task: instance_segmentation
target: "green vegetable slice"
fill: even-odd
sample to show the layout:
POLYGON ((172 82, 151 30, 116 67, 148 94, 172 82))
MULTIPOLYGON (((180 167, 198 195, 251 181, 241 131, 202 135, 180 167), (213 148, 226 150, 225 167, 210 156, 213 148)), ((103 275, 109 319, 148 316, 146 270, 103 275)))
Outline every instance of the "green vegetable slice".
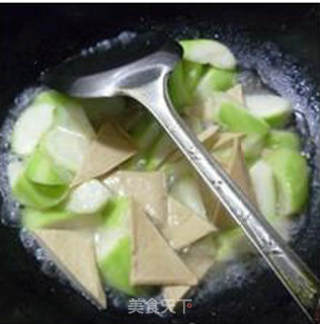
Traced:
POLYGON ((93 179, 83 183, 74 189, 70 194, 66 203, 66 209, 71 212, 78 214, 92 214, 97 212, 101 210, 107 203, 111 195, 110 191, 97 179, 93 179))
POLYGON ((180 111, 187 105, 191 102, 191 95, 187 88, 185 83, 185 79, 182 60, 175 66, 175 67, 171 74, 169 78, 168 85, 168 91, 174 107, 179 111, 180 111))
POLYGON ((238 132, 243 133, 247 135, 243 142, 244 153, 245 155, 246 161, 251 163, 257 159, 260 155, 265 143, 266 136, 268 135, 270 127, 266 122, 259 118, 254 116, 244 108, 235 104, 231 102, 222 102, 218 111, 217 116, 218 122, 228 130, 234 132, 238 132))
POLYGON ((192 174, 186 174, 177 179, 173 185, 170 192, 173 197, 181 203, 188 207, 192 210, 198 215, 206 218, 206 211, 203 200, 201 194, 200 189, 196 180, 192 174))
POLYGON ((26 228, 30 229, 45 228, 68 229, 91 228, 100 224, 102 220, 100 213, 90 214, 84 214, 80 215, 66 210, 61 206, 57 206, 46 210, 41 210, 29 207, 24 209, 22 212, 22 223, 26 228))
POLYGON ((249 169, 252 184, 261 213, 268 219, 274 219, 277 215, 277 199, 276 186, 272 170, 270 166, 263 160, 259 160, 249 169))
POLYGON ((289 101, 279 96, 266 94, 258 94, 256 95, 249 95, 245 96, 246 105, 251 113, 256 116, 263 119, 267 122, 273 127, 283 127, 288 121, 292 113, 292 109, 291 105, 289 101))
POLYGON ((266 147, 271 149, 286 148, 299 151, 300 149, 300 142, 299 138, 297 134, 291 131, 281 130, 271 130, 271 131, 266 141, 266 147))
POLYGON ((90 139, 78 133, 74 133, 65 128, 61 127, 55 127, 45 136, 43 144, 45 149, 56 165, 62 168, 64 168, 74 173, 76 173, 80 167, 83 161, 88 149, 90 143, 90 139))
POLYGON ((235 132, 242 132, 248 134, 259 134, 265 137, 268 133, 270 128, 266 122, 259 118, 254 116, 245 109, 231 102, 222 102, 218 114, 218 118, 219 122, 229 130, 235 132))
POLYGON ((237 257, 247 253, 253 251, 252 247, 249 242, 245 237, 241 229, 237 228, 228 231, 219 233, 214 239, 215 245, 218 251, 216 257, 217 261, 223 262, 227 262, 233 260, 237 257))
POLYGON ((219 42, 214 40, 208 39, 196 39, 194 40, 184 40, 180 41, 180 45, 182 46, 183 50, 183 58, 190 61, 202 64, 209 64, 215 67, 222 69, 234 69, 236 66, 236 60, 234 56, 230 50, 226 46, 219 42))
POLYGON ((68 194, 69 188, 67 185, 45 185, 37 183, 32 182, 26 177, 25 173, 20 174, 13 187, 12 186, 12 191, 15 197, 24 205, 37 208, 44 209, 52 207, 60 203, 66 196, 68 194))
POLYGON ((187 89, 187 90, 191 92, 191 94, 193 93, 199 81, 205 70, 205 69, 204 65, 189 61, 185 60, 183 61, 184 79, 185 85, 187 89))
POLYGON ((12 138, 12 151, 20 155, 27 156, 31 154, 34 150, 42 137, 50 128, 53 124, 54 120, 54 111, 55 107, 50 104, 36 101, 22 113, 14 126, 12 138))
POLYGON ((41 184, 48 185, 64 185, 70 183, 74 174, 61 167, 56 166, 52 159, 41 145, 34 151, 34 152, 28 161, 26 169, 26 175, 30 181, 41 184))
POLYGON ((196 96, 200 97, 205 98, 211 95, 217 91, 225 91, 232 87, 235 83, 235 79, 236 73, 233 71, 223 70, 215 68, 210 68, 204 75, 200 80, 196 89, 196 96))
POLYGON ((278 195, 279 193, 279 200, 280 214, 286 216, 298 213, 303 209, 307 201, 308 195, 308 173, 306 160, 297 152, 290 149, 282 148, 266 153, 265 160, 272 168, 276 180, 278 195))

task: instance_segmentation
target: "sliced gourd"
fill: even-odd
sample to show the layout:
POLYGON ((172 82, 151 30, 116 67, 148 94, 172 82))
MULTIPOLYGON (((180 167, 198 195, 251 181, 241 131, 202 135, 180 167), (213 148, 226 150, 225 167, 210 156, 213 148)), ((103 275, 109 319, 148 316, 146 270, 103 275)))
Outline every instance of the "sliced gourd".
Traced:
POLYGON ((289 149, 282 148, 266 153, 265 160, 270 166, 272 168, 276 182, 279 201, 279 209, 280 215, 288 216, 289 215, 295 214, 301 211, 305 205, 308 197, 308 173, 306 159, 300 155, 299 152, 289 149))
POLYGON ((204 204, 198 184, 196 180, 192 174, 187 174, 177 179, 177 180, 173 185, 170 192, 173 197, 181 203, 188 207, 195 212, 198 216, 206 217, 206 210, 204 204))
POLYGON ((251 165, 260 157, 265 145, 266 137, 265 135, 259 134, 247 134, 242 143, 245 159, 248 165, 251 165))
POLYGON ((107 285, 111 286, 129 295, 140 295, 145 291, 140 288, 130 285, 131 259, 132 242, 129 225, 132 209, 131 200, 125 197, 118 197, 120 198, 115 198, 110 201, 103 212, 104 218, 105 219, 104 223, 97 231, 95 235, 95 241, 97 260, 99 269, 102 276, 107 285))
POLYGON ((271 130, 270 133, 267 138, 266 143, 266 147, 271 149, 286 148, 296 150, 300 150, 300 142, 299 138, 297 134, 291 131, 281 130, 271 130))
POLYGON ((129 130, 129 134, 134 142, 139 148, 140 150, 149 147, 159 135, 161 132, 161 128, 160 126, 154 119, 150 114, 146 114, 129 130))
POLYGON ((256 197, 259 208, 262 214, 268 219, 274 219, 277 215, 277 196, 275 180, 273 174, 271 167, 263 160, 260 160, 251 167, 249 171, 251 180, 256 197))
POLYGON ((22 212, 22 225, 29 229, 45 228, 66 229, 70 229, 91 228, 98 225, 102 222, 102 218, 100 213, 90 214, 83 214, 81 215, 68 211, 61 206, 57 206, 46 210, 41 210, 29 207, 24 209, 22 212))
POLYGON ((12 192, 15 197, 24 205, 37 208, 44 209, 52 207, 60 203, 66 196, 68 194, 69 188, 67 185, 45 185, 33 182, 28 179, 23 171, 18 177, 15 182, 12 188, 12 192))
POLYGON ((236 60, 234 56, 228 48, 228 47, 217 41, 208 39, 198 39, 194 40, 186 40, 180 41, 180 45, 182 46, 183 50, 183 56, 186 60, 202 64, 209 64, 215 67, 222 69, 234 69, 236 66, 236 60))
POLYGON ((225 262, 233 260, 237 257, 247 253, 253 251, 252 247, 249 241, 245 237, 241 229, 238 228, 230 230, 218 234, 214 241, 215 241, 216 248, 218 251, 216 256, 216 260, 221 262, 225 262))
POLYGON ((233 71, 223 70, 215 68, 210 68, 204 75, 200 80, 196 89, 196 95, 205 98, 209 96, 213 93, 217 91, 225 91, 233 86, 235 82, 235 77, 236 73, 233 71))
POLYGON ((9 181, 12 192, 13 195, 18 199, 21 204, 32 207, 44 209, 54 206, 60 203, 67 195, 69 189, 67 185, 45 185, 36 183, 29 180, 25 173, 25 166, 23 162, 17 160, 11 162, 8 166, 8 171, 9 181))
POLYGON ((72 180, 73 174, 67 170, 61 167, 59 167, 54 163, 52 158, 48 154, 44 148, 40 145, 33 153, 28 161, 26 169, 26 175, 28 179, 36 183, 47 185, 59 185, 68 184, 72 180))
POLYGON ((22 113, 15 124, 13 131, 12 140, 12 151, 20 155, 26 156, 31 154, 44 134, 47 132, 52 125, 54 120, 54 112, 55 106, 45 102, 41 103, 34 102, 31 106, 26 108, 22 113))
POLYGON ((162 134, 157 140, 155 144, 149 149, 147 162, 146 166, 146 170, 156 170, 168 156, 171 152, 175 151, 176 148, 172 141, 170 137, 165 134, 162 134))
POLYGON ((183 63, 179 62, 175 67, 171 74, 169 78, 168 85, 168 91, 174 107, 179 111, 184 107, 184 106, 189 104, 191 99, 191 95, 187 88, 186 88, 184 76, 183 63))
POLYGON ((54 116, 54 125, 43 140, 45 149, 54 161, 56 165, 63 167, 75 173, 81 164, 84 155, 90 141, 94 138, 95 134, 93 129, 83 109, 76 100, 54 91, 47 91, 38 100, 41 102, 48 102, 55 107, 54 116))
POLYGON ((288 121, 291 115, 292 111, 291 105, 289 101, 279 96, 268 94, 258 94, 254 95, 249 95, 245 96, 246 105, 251 113, 256 116, 263 119, 267 122, 273 127, 281 127, 285 125, 288 121))
POLYGON ((76 100, 59 93, 52 91, 53 92, 47 93, 47 95, 57 107, 55 111, 55 126, 65 129, 71 133, 90 139, 94 138, 95 134, 93 129, 83 108, 76 100))
POLYGON ((220 107, 218 113, 218 119, 220 124, 224 126, 228 130, 234 132, 241 132, 247 135, 243 142, 245 158, 250 161, 256 159, 260 154, 263 147, 270 128, 266 122, 259 118, 254 116, 244 108, 235 104, 231 102, 223 102, 220 107))
POLYGON ((95 213, 101 210, 107 203, 111 195, 110 191, 98 180, 94 179, 83 183, 77 187, 71 192, 67 202, 66 203, 66 209, 71 212, 78 214, 90 214, 95 213))
POLYGON ((69 131, 68 129, 60 127, 55 127, 54 129, 50 130, 44 139, 44 146, 49 155, 53 160, 56 165, 66 169, 72 172, 76 173, 82 164, 86 153, 88 148, 90 144, 90 139, 82 135, 75 133, 69 131))
POLYGON ((139 170, 145 170, 146 166, 150 153, 150 148, 155 145, 160 137, 161 137, 163 132, 160 126, 154 119, 151 115, 145 114, 136 124, 129 132, 129 134, 136 146, 140 149, 138 153, 126 163, 123 166, 124 169, 139 170))
POLYGON ((264 136, 268 134, 269 130, 268 124, 261 119, 254 116, 244 108, 235 104, 231 102, 222 102, 218 114, 218 118, 219 122, 229 130, 235 132, 242 132, 248 134, 260 134, 264 136))
POLYGON ((185 85, 188 91, 189 91, 192 95, 204 71, 205 70, 204 65, 189 61, 185 60, 183 62, 184 75, 184 79, 185 85))

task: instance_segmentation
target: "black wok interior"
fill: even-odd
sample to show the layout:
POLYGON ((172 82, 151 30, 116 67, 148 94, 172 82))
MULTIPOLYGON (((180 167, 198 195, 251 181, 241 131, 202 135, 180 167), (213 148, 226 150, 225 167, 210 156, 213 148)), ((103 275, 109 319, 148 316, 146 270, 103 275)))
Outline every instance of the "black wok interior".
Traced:
MULTIPOLYGON (((0 123, 2 124, 15 97, 24 89, 36 83, 41 72, 100 40, 116 36, 122 30, 141 31, 156 30, 175 37, 211 37, 220 39, 232 48, 242 67, 256 71, 267 85, 292 101, 296 112, 296 125, 303 139, 305 151, 310 155, 309 164, 312 170, 310 203, 301 224, 293 236, 291 245, 320 277, 320 251, 319 247, 320 217, 320 71, 320 5, 253 5, 155 4, 55 5, 2 5, 0 8, 0 123)), ((27 253, 21 245, 17 229, 0 226, 0 322, 7 323, 123 323, 202 323, 272 323, 302 324, 307 322, 285 290, 259 257, 230 265, 227 273, 207 277, 202 284, 204 288, 207 280, 215 289, 200 289, 198 294, 194 297, 192 310, 182 317, 174 316, 162 319, 154 315, 142 316, 129 315, 112 306, 105 312, 98 311, 70 288, 43 274, 33 256, 27 253)), ((1 154, 7 149, 1 141, 1 154)))

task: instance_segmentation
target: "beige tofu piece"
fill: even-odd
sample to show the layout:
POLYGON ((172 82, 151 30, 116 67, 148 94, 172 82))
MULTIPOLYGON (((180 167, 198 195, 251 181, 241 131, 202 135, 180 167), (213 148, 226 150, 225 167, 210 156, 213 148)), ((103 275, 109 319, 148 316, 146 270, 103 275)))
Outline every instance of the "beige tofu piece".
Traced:
POLYGON ((158 226, 164 222, 167 216, 167 191, 165 174, 159 171, 151 172, 127 171, 118 171, 105 179, 104 182, 107 187, 112 191, 121 195, 124 195, 132 197, 136 203, 140 205, 147 214, 151 217, 153 222, 158 226))
POLYGON ((211 233, 212 233, 216 230, 214 226, 207 221, 202 217, 197 215, 193 210, 182 204, 172 197, 168 196, 168 215, 167 220, 160 230, 167 241, 175 250, 179 250, 197 241, 211 233))
MULTIPOLYGON (((213 143, 217 140, 219 127, 214 125, 213 125, 197 135, 197 136, 199 140, 203 145, 209 149, 212 147, 213 143)), ((174 163, 176 162, 184 156, 180 151, 181 150, 176 149, 166 158, 162 164, 165 163, 174 163)))
MULTIPOLYGON (((241 142, 239 139, 235 139, 234 143, 233 154, 232 158, 228 167, 227 171, 231 177, 240 188, 248 197, 251 201, 253 203, 256 205, 256 199, 249 175, 248 170, 245 164, 245 161, 241 146, 241 142)), ((235 221, 229 216, 227 211, 218 200, 212 217, 213 223, 220 229, 229 229, 235 227, 236 225, 235 221)))
POLYGON ((143 210, 138 206, 136 210, 132 215, 132 220, 131 224, 132 232, 133 249, 132 258, 132 268, 130 278, 131 284, 136 285, 186 285, 191 286, 196 285, 198 281, 196 276, 191 272, 178 255, 170 246, 143 210))
MULTIPOLYGON (((241 140, 244 136, 244 134, 227 132, 218 133, 218 136, 211 149, 213 154, 220 164, 225 170, 229 170, 230 162, 230 157, 229 155, 233 156, 234 145, 234 141, 237 139, 241 140), (219 151, 228 151, 228 156, 218 155, 219 151)), ((200 177, 198 177, 198 181, 203 201, 207 211, 208 219, 212 222, 214 216, 213 215, 218 201, 215 195, 211 191, 200 177)))
POLYGON ((95 252, 93 238, 93 234, 88 231, 66 230, 40 229, 32 232, 39 244, 48 251, 49 255, 56 264, 65 274, 74 286, 77 287, 80 292, 84 292, 98 307, 104 309, 107 305, 105 293, 101 282, 96 264, 95 252))
MULTIPOLYGON (((236 182, 244 192, 249 194, 250 199, 255 203, 255 197, 253 189, 245 162, 243 152, 242 153, 241 140, 243 139, 244 135, 240 133, 220 133, 219 137, 212 147, 212 151, 214 155, 220 150, 226 150, 230 151, 228 154, 228 159, 222 158, 221 156, 217 155, 218 160, 222 166, 236 182)), ((205 183, 199 178, 199 182, 203 200, 206 207, 208 218, 213 224, 219 228, 230 228, 236 225, 235 223, 227 213, 225 209, 218 200, 218 198, 210 191, 205 183)))
POLYGON ((227 94, 238 102, 242 104, 244 104, 244 102, 243 89, 241 84, 238 84, 226 91, 227 94))
POLYGON ((121 164, 136 154, 136 149, 134 145, 131 141, 127 133, 115 122, 105 122, 100 128, 97 135, 97 138, 93 140, 89 146, 88 151, 84 158, 83 162, 72 183, 72 187, 89 180, 103 175, 113 170, 121 164))
MULTIPOLYGON (((214 265, 215 259, 215 253, 211 236, 208 236, 188 247, 187 252, 181 252, 180 255, 183 261, 192 272, 197 276, 198 280, 201 280, 212 266, 214 265)), ((186 297, 190 292, 193 286, 183 285, 178 286, 167 286, 162 289, 163 298, 168 301, 167 306, 173 312, 177 306, 178 307, 181 300, 186 297)))

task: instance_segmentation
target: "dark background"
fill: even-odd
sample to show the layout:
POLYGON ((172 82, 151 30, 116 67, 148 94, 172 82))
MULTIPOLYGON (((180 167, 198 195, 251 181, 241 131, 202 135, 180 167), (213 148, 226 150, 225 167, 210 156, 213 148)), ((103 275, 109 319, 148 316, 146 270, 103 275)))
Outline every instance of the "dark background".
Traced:
MULTIPOLYGON (((99 5, 77 4, 12 5, 0 4, 0 121, 6 114, 6 107, 17 93, 28 85, 34 83, 41 71, 48 66, 53 65, 85 46, 92 44, 96 40, 115 36, 122 30, 155 20, 161 23, 183 20, 187 18, 196 21, 203 18, 211 19, 215 22, 232 22, 254 31, 259 37, 271 40, 279 44, 284 50, 293 54, 313 66, 314 75, 320 76, 320 5, 266 4, 259 5, 247 4, 210 5, 206 4, 111 4, 99 5)), ((0 323, 80 323, 95 322, 92 314, 88 320, 87 311, 94 313, 93 308, 77 294, 69 294, 67 289, 42 274, 31 256, 27 255, 20 245, 16 230, 0 226, 0 323), (83 319, 79 321, 79 314, 83 314, 83 319)), ((245 324, 256 323, 299 323, 300 314, 293 305, 285 309, 277 310, 262 315, 257 319, 247 320, 245 324)), ((119 322, 114 320, 112 324, 119 322)))

